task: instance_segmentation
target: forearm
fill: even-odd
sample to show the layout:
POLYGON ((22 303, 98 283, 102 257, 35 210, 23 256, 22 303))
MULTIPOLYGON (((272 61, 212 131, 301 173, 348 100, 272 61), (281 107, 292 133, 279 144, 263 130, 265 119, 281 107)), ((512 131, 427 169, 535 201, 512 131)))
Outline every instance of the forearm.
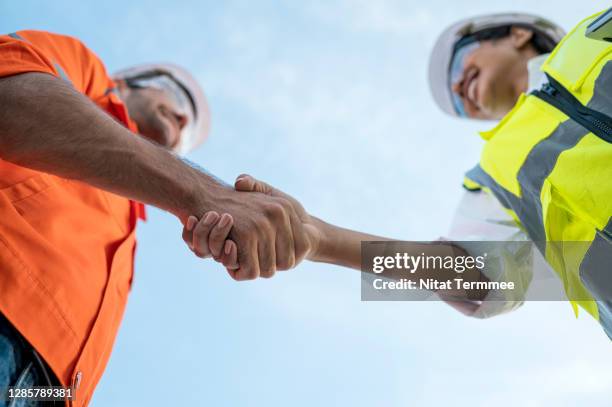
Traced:
POLYGON ((0 158, 18 165, 53 174, 65 178, 78 180, 108 191, 164 209, 183 219, 190 214, 200 214, 207 209, 207 196, 214 196, 216 190, 223 187, 211 177, 185 163, 169 151, 142 138, 136 136, 63 81, 46 74, 29 73, 0 79, 0 158))
MULTIPOLYGON (((418 242, 397 241, 387 238, 354 231, 329 224, 317 218, 311 217, 315 228, 319 235, 317 250, 308 258, 313 261, 328 263, 360 270, 362 269, 362 260, 361 243, 365 241, 386 241, 383 255, 395 257, 397 253, 408 253, 417 256, 421 254, 442 258, 462 256, 466 256, 467 252, 460 247, 448 241, 418 242)), ((383 276, 397 280, 404 279, 415 281, 428 280, 446 281, 454 276, 439 263, 435 263, 432 267, 423 267, 415 272, 408 272, 404 269, 388 269, 383 276)), ((460 275, 464 281, 483 281, 487 278, 476 268, 469 268, 460 275)), ((484 298, 485 292, 473 290, 469 293, 451 290, 445 293, 454 297, 478 299, 484 298)), ((372 272, 369 268, 364 272, 372 272)))
POLYGON ((319 242, 317 250, 312 255, 309 259, 313 261, 333 264, 358 270, 361 270, 361 241, 389 241, 391 239, 342 228, 325 222, 317 218, 313 217, 314 225, 319 234, 319 242))
MULTIPOLYGON (((457 247, 448 242, 437 241, 433 242, 418 242, 396 241, 392 239, 360 232, 335 226, 313 217, 315 227, 320 237, 317 250, 309 259, 313 261, 323 262, 361 270, 362 262, 361 244, 365 241, 386 241, 385 255, 393 255, 397 252, 409 252, 417 254, 424 253, 431 256, 450 256, 461 255, 457 247)), ((398 275, 392 273, 388 276, 394 278, 430 278, 439 277, 441 270, 431 269, 422 270, 418 273, 397 273, 398 275)))

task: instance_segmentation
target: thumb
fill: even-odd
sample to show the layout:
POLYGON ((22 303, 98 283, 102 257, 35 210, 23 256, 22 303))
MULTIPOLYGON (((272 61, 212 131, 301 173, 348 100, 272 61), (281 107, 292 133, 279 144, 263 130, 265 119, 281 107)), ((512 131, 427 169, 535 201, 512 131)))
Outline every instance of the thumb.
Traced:
POLYGON ((277 196, 278 192, 272 187, 264 182, 257 179, 247 174, 242 174, 238 176, 235 182, 235 188, 237 191, 248 192, 257 192, 273 196, 277 196))
POLYGON ((273 187, 268 184, 253 177, 247 174, 243 174, 238 176, 235 182, 235 187, 236 191, 249 192, 259 192, 273 197, 282 198, 288 200, 295 208, 299 208, 303 211, 300 203, 291 196, 273 187))

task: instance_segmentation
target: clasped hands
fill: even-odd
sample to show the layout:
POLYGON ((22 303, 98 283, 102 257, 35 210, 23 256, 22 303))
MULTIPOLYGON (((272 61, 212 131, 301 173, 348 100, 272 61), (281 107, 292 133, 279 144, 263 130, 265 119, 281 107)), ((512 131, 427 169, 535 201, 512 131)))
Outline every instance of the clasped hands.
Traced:
POLYGON ((259 277, 270 278, 278 271, 291 269, 306 258, 314 258, 319 247, 321 236, 316 224, 318 220, 307 213, 299 202, 292 197, 248 175, 240 175, 235 182, 235 191, 230 191, 230 199, 219 198, 218 210, 209 210, 198 219, 195 215, 189 216, 184 224, 183 240, 196 255, 203 258, 211 257, 224 266, 231 277, 238 281, 255 279, 259 277))

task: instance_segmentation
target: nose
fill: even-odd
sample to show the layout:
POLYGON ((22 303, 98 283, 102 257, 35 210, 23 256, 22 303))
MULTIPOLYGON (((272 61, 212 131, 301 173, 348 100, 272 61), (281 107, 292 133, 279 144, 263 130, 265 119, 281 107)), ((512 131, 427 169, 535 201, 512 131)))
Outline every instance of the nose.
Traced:
POLYGON ((178 131, 173 132, 172 139, 169 144, 170 148, 174 148, 180 142, 181 136, 181 132, 187 125, 189 120, 187 115, 179 113, 174 112, 172 115, 173 121, 175 122, 178 131))
POLYGON ((460 95, 461 89, 461 80, 459 80, 451 85, 451 90, 455 93, 459 95, 460 95))
POLYGON ((176 113, 174 115, 180 130, 182 130, 188 123, 188 117, 186 114, 176 113))
POLYGON ((465 97, 464 88, 464 79, 462 76, 459 80, 451 85, 451 89, 453 93, 455 93, 461 100, 463 104, 464 102, 465 97))

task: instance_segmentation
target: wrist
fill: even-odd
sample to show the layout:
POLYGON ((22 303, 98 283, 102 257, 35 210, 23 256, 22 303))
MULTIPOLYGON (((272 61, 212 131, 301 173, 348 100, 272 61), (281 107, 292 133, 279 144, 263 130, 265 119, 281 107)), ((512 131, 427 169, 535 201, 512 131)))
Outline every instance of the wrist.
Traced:
POLYGON ((228 194, 234 191, 214 181, 204 174, 198 174, 197 180, 184 186, 186 187, 184 204, 180 207, 175 215, 183 220, 191 215, 195 216, 199 219, 207 212, 213 210, 218 211, 225 206, 221 203, 224 199, 229 198, 228 194))
POLYGON ((312 221, 310 224, 312 229, 313 243, 313 247, 306 259, 317 262, 324 262, 330 258, 330 255, 333 251, 334 239, 333 226, 325 222, 318 218, 311 216, 312 221))

